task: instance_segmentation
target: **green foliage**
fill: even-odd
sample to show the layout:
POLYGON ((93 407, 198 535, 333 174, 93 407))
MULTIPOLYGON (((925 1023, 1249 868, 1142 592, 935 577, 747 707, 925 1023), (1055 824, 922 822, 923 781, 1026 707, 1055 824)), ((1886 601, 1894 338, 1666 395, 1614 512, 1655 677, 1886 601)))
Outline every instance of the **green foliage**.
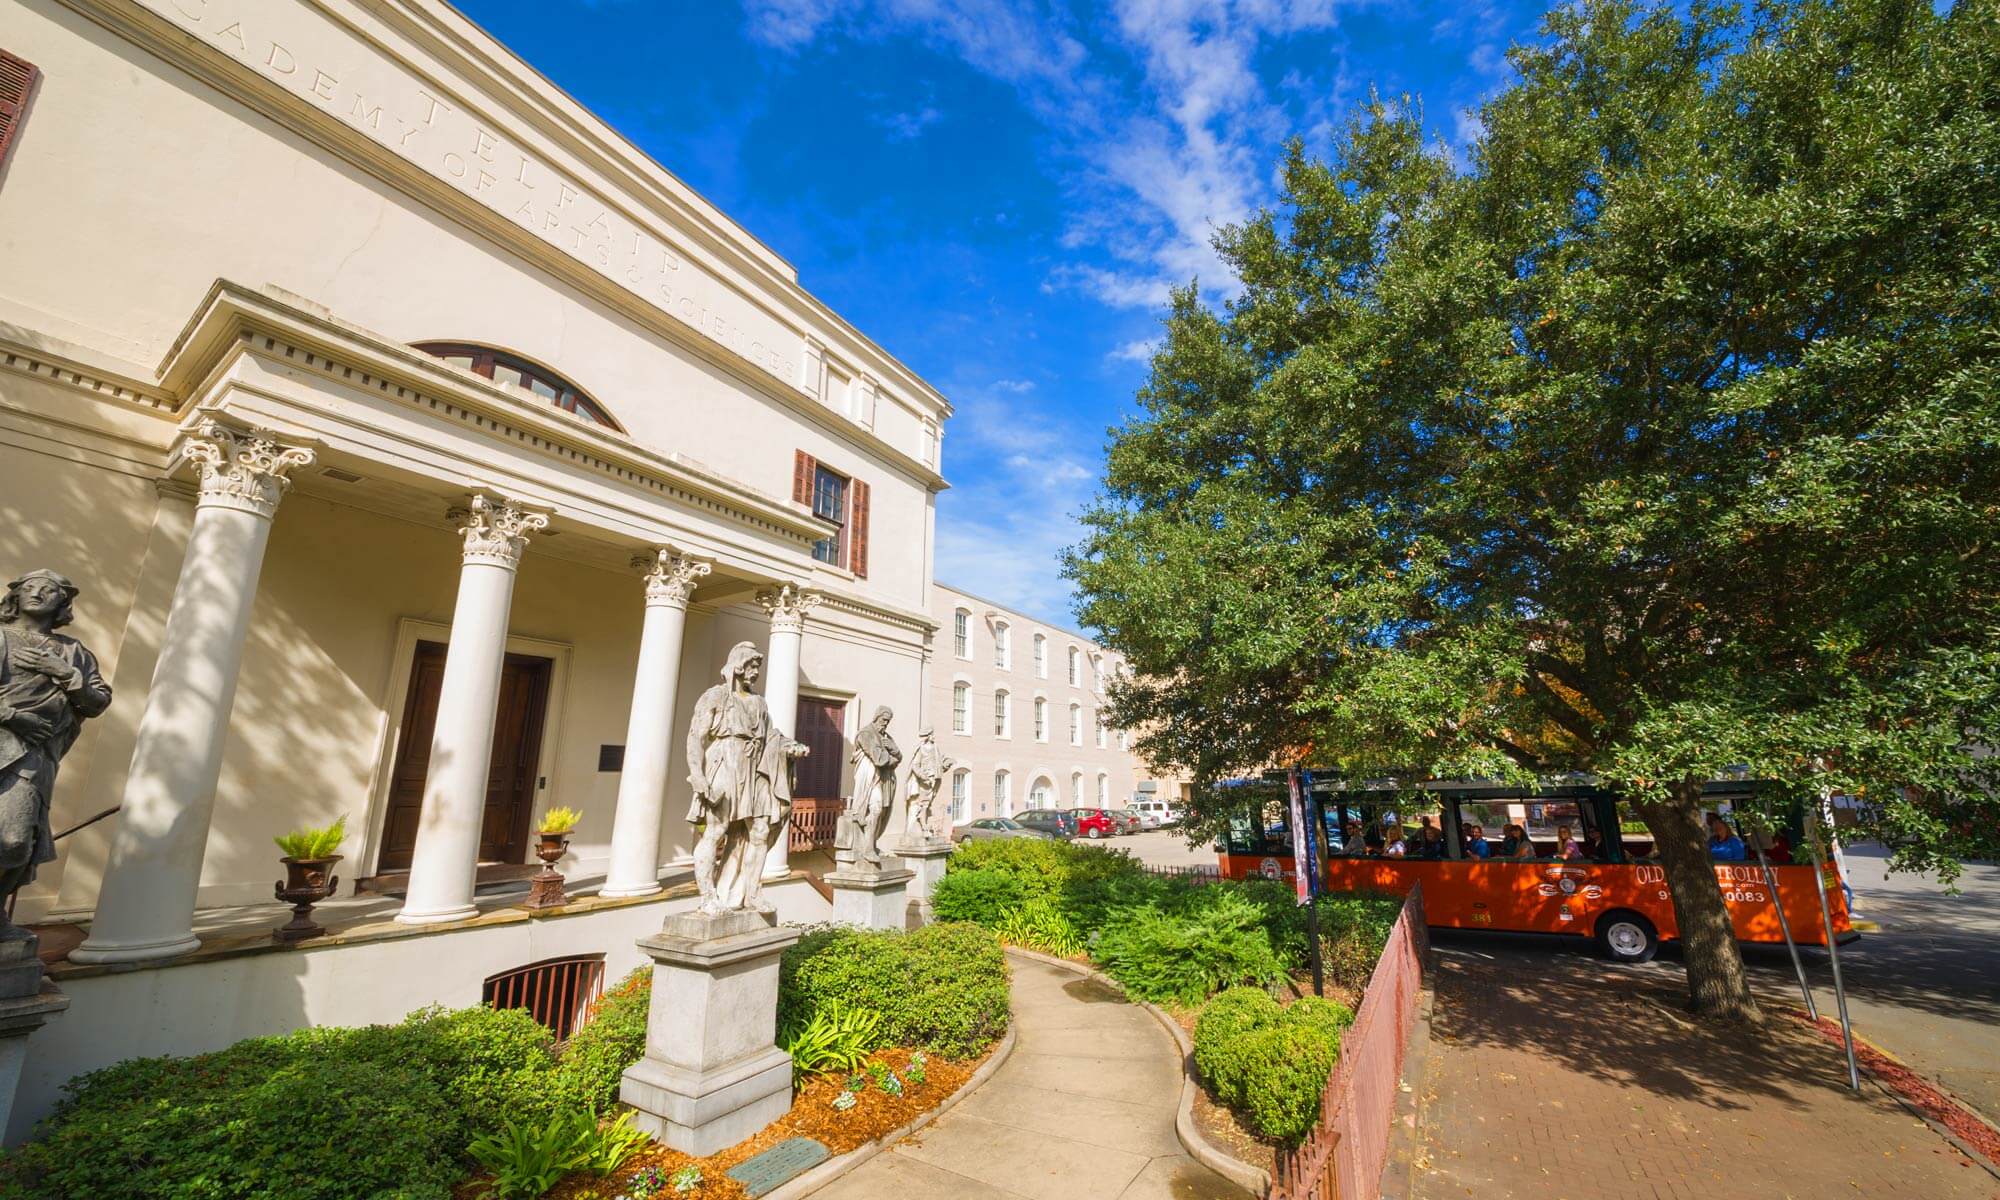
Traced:
POLYGON ((328 858, 336 855, 345 836, 345 818, 343 815, 328 827, 304 827, 275 838, 274 842, 286 857, 303 860, 328 858))
POLYGON ((1282 1022, 1247 1034, 1236 1043, 1241 1083, 1240 1109, 1258 1133, 1291 1143, 1309 1131, 1319 1116, 1322 1097, 1338 1054, 1338 1034, 1328 1037, 1322 1030, 1282 1022))
POLYGON ((1218 993, 1201 1009, 1193 1036, 1193 1059, 1197 1072, 1215 1095, 1226 1103, 1232 1103, 1241 1097, 1241 1080, 1238 1074, 1242 1061, 1236 1047, 1239 1040, 1248 1033, 1277 1023, 1282 1013, 1281 1007, 1266 989, 1251 987, 1236 987, 1218 993))
POLYGON ((939 923, 914 932, 860 930, 842 927, 811 931, 786 951, 781 961, 779 1019, 782 1028, 801 1028, 819 1011, 837 1002, 868 1009, 882 1016, 878 1044, 922 1048, 957 1059, 977 1054, 1003 1034, 1009 1018, 1008 975, 999 939, 990 931, 968 923, 939 923))
POLYGON ((1025 901, 1040 898, 1060 900, 1069 888, 1087 881, 1133 874, 1138 864, 1124 851, 1081 845, 1053 839, 1008 838, 967 841, 954 853, 946 876, 960 871, 991 870, 1011 876, 1020 884, 1025 901))
POLYGON ((1009 943, 1063 957, 1074 957, 1082 954, 1085 948, 1084 939, 1051 898, 1038 897, 1021 904, 1002 916, 997 928, 1000 937, 1009 943))
POLYGON ((589 1120, 580 1138, 579 1168, 603 1178, 611 1175, 651 1140, 647 1134, 632 1125, 634 1111, 628 1108, 609 1124, 600 1123, 594 1113, 588 1113, 589 1120))
POLYGON ((32 1200, 90 1197, 106 1200, 218 1200, 403 1197, 407 1200, 447 1200, 460 1171, 455 1159, 460 1129, 434 1081, 419 1068, 284 1054, 276 1039, 262 1039, 248 1050, 183 1059, 134 1059, 75 1081, 60 1113, 30 1142, 0 1162, 0 1194, 32 1200))
POLYGON ((1025 899, 1024 889, 1011 873, 989 869, 961 869, 954 863, 937 883, 932 898, 933 910, 939 921, 969 921, 992 928, 997 926, 1005 914, 1018 907, 1025 899))
POLYGON ((1293 1142, 1312 1127, 1344 1033, 1355 1015, 1341 1003, 1307 996, 1281 1008, 1266 991, 1239 987, 1219 994, 1204 1007, 1195 1027, 1193 1058, 1198 1072, 1218 1099, 1239 1111, 1259 1133, 1293 1142))
POLYGON ((814 1011, 798 1028, 780 1031, 780 1043, 792 1057, 794 1087, 810 1075, 840 1071, 851 1071, 864 1060, 871 1049, 880 1044, 881 1015, 871 1010, 832 1001, 814 1011))
POLYGON ((643 1055, 650 998, 651 967, 638 968, 596 1001, 585 1024, 572 1034, 565 1044, 550 1081, 550 1093, 554 1102, 567 1107, 607 1111, 617 1101, 622 1073, 643 1055))
MULTIPOLYGON (((1281 157, 1282 208, 1220 233, 1216 247, 1244 290, 1220 312, 1191 287, 1175 295, 1137 417, 1113 433, 1103 490, 1066 565, 1082 596, 1080 613, 1135 669, 1111 706, 1153 763, 1212 780, 1313 747, 1317 765, 1362 775, 1392 767, 1415 778, 1590 773, 1626 792, 1665 852, 1699 856, 1699 784, 1739 767, 1776 783, 1766 802, 1865 789, 1898 867, 1956 874, 1958 858, 2000 850, 2000 761, 1978 750, 2000 726, 2000 558, 1989 543, 2000 512, 2000 107, 1967 99, 2000 94, 2000 13, 1988 2, 1774 0, 1748 8, 1588 0, 1549 12, 1542 37, 1509 53, 1516 77, 1479 111, 1480 138, 1460 162, 1429 143, 1416 101, 1374 101, 1317 158, 1296 142, 1281 157)), ((1696 994, 1750 1007, 1720 899, 1698 874, 1673 885, 1696 994)), ((1229 799, 1196 791, 1196 820, 1213 822, 1229 799)))
POLYGON ((1196 1005, 1217 989, 1243 983, 1274 984, 1284 973, 1264 925, 1265 914, 1255 903, 1239 894, 1218 891, 1217 897, 1177 915, 1149 909, 1125 910, 1099 934, 1092 953, 1104 970, 1138 999, 1196 1005))
POLYGON ((507 1120, 499 1131, 475 1139, 468 1148, 469 1156, 492 1175, 487 1194, 506 1200, 537 1200, 569 1173, 581 1169, 590 1153, 588 1142, 597 1125, 593 1113, 567 1111, 556 1113, 539 1122, 507 1120))

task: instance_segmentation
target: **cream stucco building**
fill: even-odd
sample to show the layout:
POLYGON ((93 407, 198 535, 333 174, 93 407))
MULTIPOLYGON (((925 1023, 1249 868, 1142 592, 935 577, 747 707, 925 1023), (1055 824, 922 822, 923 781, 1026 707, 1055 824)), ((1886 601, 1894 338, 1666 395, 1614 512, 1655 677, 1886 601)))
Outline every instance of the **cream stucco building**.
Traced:
POLYGON ((934 724, 940 749, 955 761, 937 807, 955 823, 1038 808, 1128 807, 1137 796, 1156 793, 1178 797, 1175 782, 1159 780, 1131 748, 1131 735, 1108 724, 1106 688, 1124 668, 1122 660, 1085 637, 940 582, 932 585, 930 614, 939 627, 926 712, 934 724))
MULTIPOLYGON (((930 558, 946 399, 802 288, 789 264, 446 5, 428 0, 0 0, 0 45, 25 89, 0 176, 0 572, 51 566, 82 588, 72 633, 98 654, 116 699, 64 761, 55 828, 120 810, 70 837, 19 900, 16 918, 82 937, 54 971, 74 1007, 36 1036, 12 1134, 44 1110, 63 1077, 131 1054, 192 1051, 299 1024, 392 1019, 420 1003, 476 1003, 485 979, 547 958, 596 956, 613 975, 637 961, 632 938, 656 928, 692 846, 680 733, 735 641, 767 649, 766 696, 815 753, 800 778, 804 813, 845 790, 845 745, 863 709, 890 705, 897 739, 914 745, 934 627, 930 558), (350 924, 302 950, 270 950, 277 833, 346 818, 342 890, 350 924), (486 894, 530 862, 529 826, 551 804, 583 811, 566 869, 586 902, 534 920, 486 894)), ((768 869, 781 913, 811 919, 827 909, 779 849, 768 869)), ((1020 754, 1022 787, 1040 760, 1020 754)))

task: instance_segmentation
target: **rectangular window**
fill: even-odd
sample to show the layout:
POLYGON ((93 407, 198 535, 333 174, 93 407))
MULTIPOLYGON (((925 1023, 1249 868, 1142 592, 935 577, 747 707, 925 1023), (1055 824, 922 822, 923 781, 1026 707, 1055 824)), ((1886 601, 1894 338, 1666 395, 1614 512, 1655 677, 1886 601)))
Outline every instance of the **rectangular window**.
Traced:
POLYGON ((954 613, 954 652, 956 657, 962 660, 971 659, 970 614, 962 609, 954 613))
POLYGON ((1097 713, 1096 726, 1096 748, 1103 749, 1107 748, 1107 737, 1108 729, 1101 710, 1097 713))
POLYGON ((1007 670, 1010 666, 1010 627, 1003 623, 996 626, 994 632, 994 644, 995 648, 994 661, 996 667, 1007 670))
POLYGON ((968 789, 969 772, 960 771, 953 774, 951 784, 951 819, 954 824, 964 823, 968 817, 969 800, 968 789))
POLYGON ((1083 745, 1082 726, 1082 713, 1080 707, 1072 705, 1069 711, 1069 733, 1070 743, 1075 746, 1083 745))
POLYGON ((1033 720, 1033 733, 1035 741, 1047 741, 1047 704, 1045 700, 1038 698, 1034 701, 1033 720))
POLYGON ((839 528, 831 535, 814 543, 813 556, 816 560, 835 565, 844 565, 847 516, 847 479, 821 466, 815 465, 811 506, 814 516, 835 523, 839 528))
POLYGON ((1036 634, 1033 641, 1033 667, 1035 675, 1040 678, 1047 678, 1046 640, 1042 635, 1036 634))
POLYGON ((961 682, 953 685, 953 729, 955 733, 965 734, 970 732, 970 685, 961 682))
POLYGON ((1080 668, 1080 656, 1076 648, 1071 647, 1068 652, 1067 664, 1068 674, 1068 682, 1070 686, 1080 686, 1081 681, 1080 668))
POLYGON ((994 708, 995 728, 995 736, 1004 738, 1009 736, 1010 707, 1008 693, 1004 691, 996 691, 994 708))

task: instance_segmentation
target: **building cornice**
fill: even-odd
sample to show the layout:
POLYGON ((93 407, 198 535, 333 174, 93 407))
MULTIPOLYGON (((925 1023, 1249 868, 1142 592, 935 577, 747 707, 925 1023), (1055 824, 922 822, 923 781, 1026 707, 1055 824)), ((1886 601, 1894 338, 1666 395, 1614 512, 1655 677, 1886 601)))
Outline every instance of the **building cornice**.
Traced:
MULTIPOLYGON (((495 134, 554 161, 562 172, 608 185, 594 201, 664 247, 697 248, 709 262, 701 270, 739 306, 795 337, 832 343, 861 368, 897 385, 884 395, 925 418, 941 422, 952 410, 943 396, 799 286, 788 267, 688 188, 464 18, 426 0, 300 0, 300 5, 420 83, 492 124, 495 134), (413 49, 437 60, 422 63, 413 49)), ((218 89, 233 100, 445 215, 714 366, 745 386, 935 492, 949 486, 937 470, 833 409, 730 342, 708 334, 709 316, 681 316, 393 150, 380 132, 372 136, 138 0, 60 0, 87 18, 218 89)), ((189 24, 212 12, 223 30, 223 13, 203 2, 173 7, 189 24)))
POLYGON ((171 395, 201 395, 243 352, 284 358, 288 367, 372 391, 388 400, 478 428, 509 443, 761 529, 782 534, 804 548, 825 534, 821 523, 799 509, 678 457, 661 455, 504 386, 456 368, 432 356, 277 297, 218 280, 169 350, 158 371, 171 395))

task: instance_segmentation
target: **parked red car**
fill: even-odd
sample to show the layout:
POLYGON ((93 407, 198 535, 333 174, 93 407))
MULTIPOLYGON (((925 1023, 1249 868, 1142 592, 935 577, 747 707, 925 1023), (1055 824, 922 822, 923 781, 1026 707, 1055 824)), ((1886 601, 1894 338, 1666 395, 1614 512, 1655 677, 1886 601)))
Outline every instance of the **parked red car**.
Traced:
POLYGON ((1122 830, 1122 824, 1116 817, 1102 809, 1088 808, 1079 808, 1069 810, 1077 825, 1077 835, 1095 840, 1118 835, 1122 830))

